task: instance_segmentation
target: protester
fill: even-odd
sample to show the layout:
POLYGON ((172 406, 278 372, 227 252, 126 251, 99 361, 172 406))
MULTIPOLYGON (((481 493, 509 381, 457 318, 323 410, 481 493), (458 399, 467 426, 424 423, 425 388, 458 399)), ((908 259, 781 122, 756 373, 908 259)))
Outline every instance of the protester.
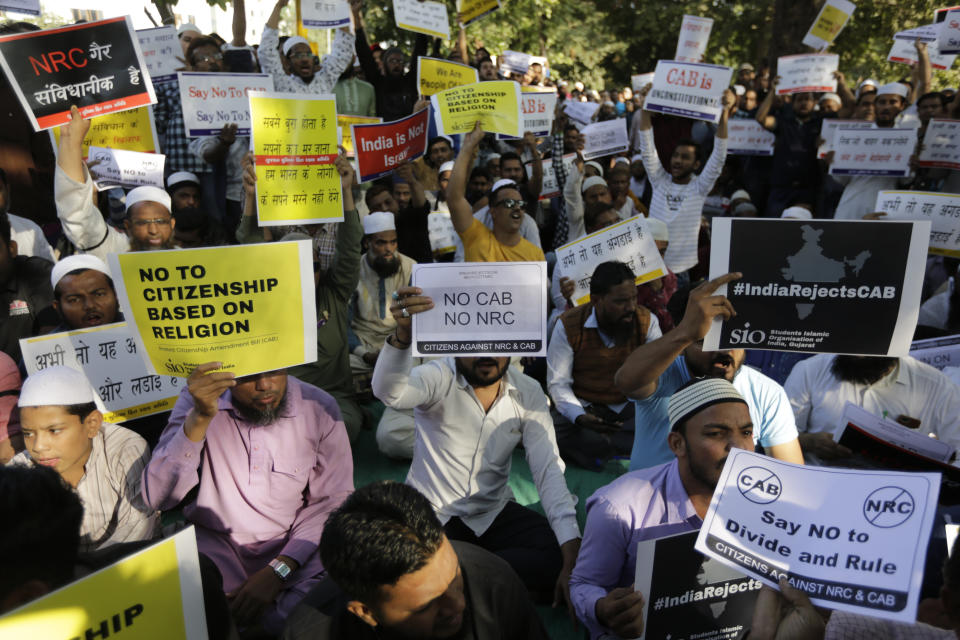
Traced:
POLYGON ((21 387, 21 376, 16 362, 4 352, 0 351, 0 467, 6 464, 18 453, 24 449, 17 404, 21 387))
MULTIPOLYGON (((195 174, 185 171, 171 173, 166 180, 167 191, 171 198, 171 208, 174 215, 184 208, 197 208, 201 206, 201 184, 199 179, 195 174)), ((236 127, 230 129, 235 133, 236 127)), ((206 138, 199 138, 196 140, 203 140, 206 138)))
POLYGON ((122 319, 114 286, 108 266, 95 256, 86 253, 65 258, 56 264, 51 271, 51 284, 54 296, 53 305, 61 320, 61 325, 54 331, 65 331, 109 324, 122 319))
POLYGON ((454 159, 453 141, 447 136, 437 136, 428 141, 426 153, 412 164, 418 180, 423 184, 426 190, 437 191, 439 187, 438 176, 441 166, 454 159))
POLYGON ((333 90, 336 100, 337 114, 372 117, 376 115, 376 94, 374 86, 357 75, 360 69, 356 56, 353 61, 341 74, 333 90))
MULTIPOLYGON (((668 331, 674 328, 675 324, 672 314, 668 306, 678 287, 678 278, 667 266, 667 272, 663 277, 637 285, 637 304, 646 308, 657 318, 661 331, 668 331)), ((656 218, 647 218, 646 223, 661 256, 664 256, 669 246, 669 231, 666 223, 656 218)))
POLYGON ((34 256, 43 258, 52 262, 56 262, 56 257, 52 248, 45 238, 43 231, 36 223, 29 219, 15 215, 9 212, 10 202, 10 187, 8 183, 6 173, 0 168, 0 215, 5 215, 10 224, 12 232, 12 240, 16 242, 18 247, 18 255, 29 257, 34 256))

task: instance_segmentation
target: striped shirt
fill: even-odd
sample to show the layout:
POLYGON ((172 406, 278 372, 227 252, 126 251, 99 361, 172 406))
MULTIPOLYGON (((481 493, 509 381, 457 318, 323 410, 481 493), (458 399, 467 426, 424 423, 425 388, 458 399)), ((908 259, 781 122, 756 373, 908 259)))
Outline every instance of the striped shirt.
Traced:
POLYGON ((727 138, 716 137, 712 153, 702 172, 694 176, 687 185, 674 183, 671 174, 666 171, 658 158, 652 129, 640 130, 641 154, 647 177, 653 188, 653 192, 649 209, 650 215, 664 221, 668 227, 670 241, 665 257, 666 266, 675 273, 683 273, 698 263, 697 249, 701 216, 705 198, 712 189, 722 170, 726 156, 727 138))

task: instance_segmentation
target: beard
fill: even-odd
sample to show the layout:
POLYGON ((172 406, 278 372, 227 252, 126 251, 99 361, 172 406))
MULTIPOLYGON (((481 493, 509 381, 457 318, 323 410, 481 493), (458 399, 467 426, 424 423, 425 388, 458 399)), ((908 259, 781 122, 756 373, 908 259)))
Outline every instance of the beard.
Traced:
POLYGON ((478 387, 484 387, 492 385, 499 381, 505 374, 510 361, 508 359, 502 368, 498 367, 497 368, 497 373, 485 377, 477 373, 476 369, 479 365, 492 363, 497 367, 497 361, 493 358, 485 357, 480 357, 475 360, 472 366, 468 368, 460 358, 455 359, 457 372, 461 374, 471 386, 478 387))
POLYGON ((378 256, 369 261, 371 268, 382 278, 386 278, 391 276, 398 272, 400 267, 400 261, 394 256, 390 258, 386 258, 382 256, 378 256))
POLYGON ((602 332, 613 338, 615 344, 619 345, 627 343, 635 331, 633 324, 632 319, 635 314, 630 313, 628 317, 609 322, 600 322, 598 318, 598 326, 602 332))
POLYGON ((261 409, 252 406, 242 405, 238 403, 234 403, 234 407, 241 416, 245 422, 249 423, 255 426, 268 426, 276 422, 280 415, 287 409, 288 399, 285 391, 279 402, 274 407, 261 409))
POLYGON ((714 352, 708 361, 705 369, 701 370, 695 368, 689 359, 687 361, 688 366, 697 376, 719 378, 724 378, 731 382, 739 370, 740 365, 736 365, 735 359, 729 353, 719 352, 714 352))
POLYGON ((158 246, 154 246, 147 243, 140 243, 131 236, 129 241, 130 243, 131 251, 142 251, 165 250, 175 248, 174 241, 174 236, 171 234, 167 241, 158 246))
POLYGON ((878 381, 888 374, 894 365, 898 362, 898 358, 892 357, 867 357, 843 355, 836 355, 831 365, 831 372, 840 380, 854 383, 870 385, 878 381))

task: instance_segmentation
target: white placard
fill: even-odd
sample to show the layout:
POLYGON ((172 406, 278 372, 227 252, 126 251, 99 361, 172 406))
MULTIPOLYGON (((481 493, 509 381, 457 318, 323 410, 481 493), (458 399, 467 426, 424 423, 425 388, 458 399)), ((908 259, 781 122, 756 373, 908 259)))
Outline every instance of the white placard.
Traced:
POLYGON ((932 42, 938 39, 940 27, 940 23, 934 23, 898 32, 893 36, 898 39, 914 41, 918 40, 924 42, 932 42))
POLYGON ((939 51, 944 54, 953 54, 960 53, 960 9, 950 9, 945 18, 941 23, 937 41, 939 51))
POLYGON ((434 302, 434 309, 413 316, 413 352, 415 356, 545 356, 547 339, 547 264, 543 262, 438 263, 414 265, 411 285, 421 288, 434 302))
POLYGON ((820 136, 822 142, 818 150, 818 157, 822 159, 826 157, 829 152, 835 150, 833 142, 837 129, 841 128, 850 129, 870 129, 874 127, 873 121, 859 120, 845 120, 830 118, 824 118, 821 123, 821 132, 820 136))
POLYGON ((593 102, 583 102, 569 99, 564 102, 563 109, 564 113, 572 120, 583 125, 589 124, 600 107, 599 103, 593 102))
POLYGON ((896 422, 888 417, 879 417, 848 401, 844 408, 842 420, 845 430, 848 423, 854 424, 861 430, 884 442, 913 453, 938 462, 948 464, 954 452, 954 447, 943 441, 923 435, 896 422))
POLYGON ((457 251, 458 246, 462 244, 456 231, 449 212, 445 211, 436 211, 428 214, 427 218, 428 238, 431 246, 431 250, 434 255, 440 255, 457 251))
POLYGON ((0 0, 0 11, 31 15, 37 16, 41 15, 40 0, 0 0))
POLYGON ((508 73, 517 73, 523 75, 527 72, 531 63, 532 56, 526 53, 509 50, 504 50, 499 58, 500 68, 508 73))
POLYGON ((890 191, 878 192, 875 210, 885 212, 889 219, 906 220, 927 220, 931 222, 930 253, 960 258, 960 194, 949 194, 934 192, 908 191, 890 191))
POLYGON ((939 495, 940 473, 911 473, 816 467, 790 464, 745 450, 735 449, 730 452, 696 542, 696 549, 777 589, 779 577, 785 576, 792 586, 805 592, 816 606, 909 622, 915 622, 927 546, 939 495))
POLYGON ((144 61, 154 84, 175 79, 177 75, 178 69, 182 69, 185 65, 178 57, 183 55, 176 30, 172 25, 136 31, 144 61))
POLYGON ((722 105, 722 93, 730 84, 733 72, 731 68, 723 66, 660 60, 657 65, 652 89, 646 97, 644 108, 652 111, 712 122, 719 122, 722 105))
POLYGON ((576 286, 571 298, 577 306, 590 301, 590 280, 597 265, 609 261, 619 261, 628 265, 635 274, 637 285, 666 276, 667 270, 644 218, 641 214, 566 244, 556 249, 556 267, 561 277, 571 278, 576 286))
POLYGON ((546 137, 551 133, 558 95, 555 91, 548 90, 546 91, 522 91, 520 98, 521 116, 521 133, 531 132, 537 137, 546 137))
POLYGON ((655 75, 654 71, 646 73, 631 75, 631 87, 634 92, 640 92, 643 88, 645 86, 652 83, 655 75))
POLYGON ((87 165, 98 190, 116 186, 132 187, 148 185, 164 188, 164 174, 165 156, 161 154, 139 152, 90 146, 88 152, 87 165))
POLYGON ((399 28, 449 40, 450 36, 449 21, 446 4, 442 2, 414 0, 394 0, 393 4, 396 23, 399 28))
POLYGON ((769 156, 773 155, 776 136, 761 125, 756 120, 735 118, 728 121, 727 155, 750 155, 769 156))
POLYGON ((101 326, 21 339, 20 344, 27 373, 32 374, 49 366, 62 365, 81 371, 97 393, 106 422, 116 423, 171 410, 185 382, 178 378, 151 374, 138 348, 134 329, 123 322, 101 326))
POLYGON ((351 24, 351 9, 347 0, 301 0, 300 5, 301 19, 304 26, 310 28, 322 28, 329 29, 351 24))
POLYGON ((714 21, 710 18, 688 15, 683 15, 681 27, 674 59, 683 62, 702 62, 714 21))
POLYGON ((802 40, 802 44, 821 51, 826 50, 846 24, 856 8, 854 4, 846 0, 828 0, 822 7, 807 33, 802 40))
POLYGON ((839 56, 835 54, 809 54, 778 57, 777 74, 781 77, 776 89, 778 95, 808 92, 835 92, 837 88, 837 81, 833 74, 838 70, 839 56))
POLYGON ((960 367, 960 335, 913 341, 909 355, 941 371, 947 367, 960 367))
POLYGON ((185 132, 188 137, 199 137, 219 134, 223 127, 228 124, 237 124, 237 135, 250 136, 251 126, 248 94, 255 91, 266 92, 273 92, 273 80, 269 74, 251 74, 178 72, 180 92, 185 132))
POLYGON ((929 123, 923 141, 923 146, 917 160, 919 166, 944 168, 956 170, 960 170, 960 120, 932 119, 929 123))
MULTIPOLYGON (((553 165, 554 160, 551 158, 542 160, 542 167, 543 175, 541 192, 539 196, 539 200, 547 200, 561 195, 561 189, 554 170, 553 165)), ((576 153, 570 153, 562 156, 562 162, 566 170, 568 176, 576 162, 577 157, 576 153)), ((533 172, 533 162, 526 163, 526 170, 528 178, 532 178, 533 172)))
POLYGON ((584 146, 582 153, 585 160, 616 154, 626 151, 629 147, 628 135, 625 118, 614 118, 616 119, 589 124, 580 131, 584 138, 584 146))
POLYGON ((910 128, 888 128, 860 129, 838 128, 835 134, 833 142, 835 150, 834 158, 829 171, 830 175, 858 175, 907 177, 911 172, 909 162, 916 146, 918 130, 910 128))
MULTIPOLYGON (((887 60, 891 62, 913 65, 919 61, 914 42, 905 40, 894 39, 890 50, 888 54, 887 60)), ((949 55, 941 53, 938 48, 936 42, 930 42, 927 50, 931 65, 934 69, 943 70, 951 68, 956 60, 957 55, 949 55)))

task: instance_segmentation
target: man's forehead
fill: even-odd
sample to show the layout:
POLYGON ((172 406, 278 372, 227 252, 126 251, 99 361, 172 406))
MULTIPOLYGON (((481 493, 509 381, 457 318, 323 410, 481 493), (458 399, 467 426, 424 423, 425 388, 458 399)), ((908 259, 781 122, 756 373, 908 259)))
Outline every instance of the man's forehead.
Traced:
POLYGON ((66 274, 57 285, 62 294, 68 294, 74 291, 79 291, 86 288, 98 288, 104 286, 109 286, 109 281, 107 275, 94 269, 84 269, 77 272, 66 274))

